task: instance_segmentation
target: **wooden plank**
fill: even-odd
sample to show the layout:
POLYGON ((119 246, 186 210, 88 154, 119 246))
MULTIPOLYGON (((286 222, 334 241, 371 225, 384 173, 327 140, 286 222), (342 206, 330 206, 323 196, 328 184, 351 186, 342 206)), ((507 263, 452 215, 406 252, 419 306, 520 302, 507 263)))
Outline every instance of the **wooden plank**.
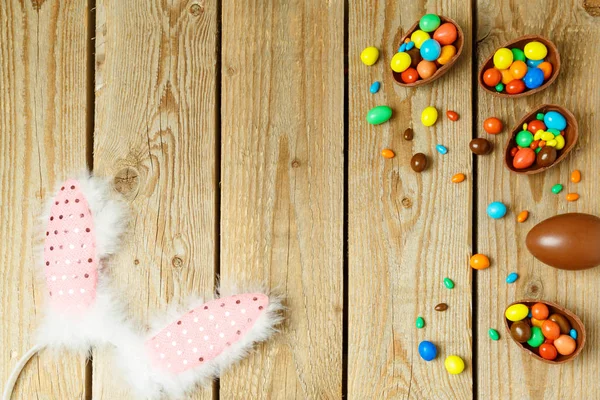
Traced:
MULTIPOLYGON (((115 260, 112 274, 128 306, 129 314, 145 325, 151 317, 164 311, 168 303, 178 303, 190 295, 211 296, 214 288, 216 197, 216 65, 217 1, 207 1, 200 4, 181 1, 170 2, 139 0, 124 2, 113 0, 99 0, 97 6, 96 51, 96 127, 94 168, 97 174, 114 177, 115 186, 128 200, 132 209, 132 221, 124 252, 115 260)), ((93 399, 116 399, 133 397, 127 388, 115 378, 113 359, 106 351, 95 351, 94 357, 93 399)), ((192 398, 212 399, 211 387, 198 391, 192 398)))
MULTIPOLYGON (((0 246, 2 279, 0 285, 0 377, 3 386, 17 361, 35 342, 35 334, 45 297, 45 282, 39 279, 41 268, 35 246, 43 242, 43 225, 39 221, 43 206, 54 194, 55 185, 70 173, 84 169, 86 164, 86 2, 63 2, 56 0, 19 2, 2 0, 0 6, 0 184, 2 190, 0 209, 3 223, 0 232, 0 246)), ((43 352, 28 364, 17 383, 12 399, 53 398, 69 399, 82 398, 85 387, 85 358, 64 353, 58 358, 43 352)))
POLYGON ((343 254, 343 113, 344 95, 343 74, 344 50, 343 41, 344 19, 343 1, 256 1, 249 2, 223 1, 222 116, 222 172, 221 279, 224 284, 265 280, 268 287, 278 287, 286 297, 286 321, 278 338, 266 344, 221 379, 221 398, 332 399, 341 397, 342 374, 343 254))
POLYGON ((471 3, 467 1, 446 2, 442 1, 391 3, 380 1, 356 1, 349 9, 349 214, 348 221, 349 255, 348 399, 405 398, 463 399, 472 397, 471 322, 471 284, 468 260, 471 249, 471 196, 472 192, 471 157, 468 147, 472 125, 471 104, 471 3), (448 74, 434 83, 415 89, 404 89, 394 84, 389 63, 405 31, 425 13, 442 13, 458 22, 466 36, 463 55, 448 74), (364 121, 367 111, 376 105, 389 105, 394 111, 392 119, 384 125, 372 126, 364 121), (468 366, 461 375, 451 376, 444 369, 444 359, 451 354, 460 355, 468 366), (433 341, 438 347, 438 357, 430 362, 423 361, 418 355, 418 345, 423 340, 433 341), (379 62, 368 68, 360 61, 360 53, 366 46, 377 46, 381 51, 379 62), (410 167, 411 156, 419 152, 427 154, 430 165, 424 173, 416 174, 410 167), (433 127, 424 127, 420 121, 421 111, 431 104, 438 109, 439 119, 433 127), (451 184, 451 177, 458 172, 466 173, 468 179, 462 184, 451 184), (383 148, 391 148, 397 156, 389 161, 379 154, 383 148), (455 110, 461 117, 453 123, 444 116, 447 109, 455 110), (414 141, 403 141, 403 131, 411 126, 414 130, 414 141), (375 95, 368 93, 373 81, 382 81, 382 89, 375 95), (450 292, 442 283, 444 277, 450 277, 457 286, 450 292), (435 151, 436 144, 444 144, 450 151, 443 157, 435 151), (443 302, 449 305, 448 312, 434 312, 435 305, 443 302), (425 319, 425 329, 414 328, 417 315, 425 319))
POLYGON ((477 10, 479 46, 477 57, 480 65, 494 49, 510 39, 526 34, 539 33, 553 40, 561 52, 562 70, 554 85, 533 96, 516 100, 497 99, 479 89, 478 102, 477 134, 492 140, 497 147, 492 155, 478 159, 478 250, 490 255, 493 263, 489 270, 477 272, 478 312, 478 391, 481 398, 555 399, 566 398, 600 398, 597 378, 600 362, 597 349, 600 344, 600 334, 595 328, 599 322, 596 310, 600 307, 597 289, 600 283, 600 269, 576 272, 557 271, 535 260, 525 247, 525 237, 531 227, 552 215, 576 211, 597 214, 597 199, 600 193, 595 177, 600 165, 597 155, 600 150, 600 144, 593 136, 600 128, 598 113, 600 102, 599 79, 594 69, 600 58, 594 50, 600 48, 600 31, 598 20, 587 14, 580 1, 538 0, 507 5, 499 0, 478 2, 477 10), (503 328, 503 312, 507 304, 527 297, 540 298, 558 302, 578 314, 588 328, 588 342, 578 360, 561 366, 549 366, 531 358, 517 348, 503 328), (573 111, 579 122, 580 141, 571 156, 550 171, 530 177, 513 175, 503 166, 502 151, 510 129, 527 111, 542 103, 560 104, 573 111), (502 119, 507 127, 501 135, 492 138, 482 130, 483 120, 492 114, 502 119), (504 201, 511 210, 504 219, 495 221, 488 218, 484 210, 491 201, 504 201), (503 336, 499 342, 491 342, 486 337, 489 327, 497 328, 503 336), (581 169, 583 178, 580 184, 574 184, 568 180, 572 169, 581 169), (516 213, 526 209, 530 212, 529 220, 521 225, 516 222, 516 213), (503 281, 512 270, 521 274, 516 284, 506 285, 503 281), (578 192, 582 197, 577 203, 566 203, 566 192, 578 192), (556 197, 549 189, 557 183, 565 184, 565 191, 556 197))

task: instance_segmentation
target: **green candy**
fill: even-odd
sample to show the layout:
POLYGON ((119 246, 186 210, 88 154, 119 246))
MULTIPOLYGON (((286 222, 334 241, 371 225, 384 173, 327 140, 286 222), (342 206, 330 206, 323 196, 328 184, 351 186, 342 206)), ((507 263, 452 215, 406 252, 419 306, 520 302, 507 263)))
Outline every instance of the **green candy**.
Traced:
POLYGON ((556 129, 552 128, 550 128, 545 131, 550 132, 554 134, 554 136, 556 136, 560 135, 560 131, 556 129))
POLYGON ((453 289, 455 285, 453 281, 449 278, 445 277, 447 278, 444 278, 443 282, 446 288, 451 289, 453 289))
POLYGON ((392 114, 392 110, 390 107, 381 105, 383 106, 377 106, 371 109, 367 114, 366 119, 368 123, 375 125, 381 124, 387 121, 391 118, 392 114))
POLYGON ((559 194, 563 189, 563 185, 561 184, 555 184, 551 189, 552 193, 557 194, 559 194))
POLYGON ((498 331, 492 328, 491 327, 488 331, 488 334, 491 340, 495 341, 499 340, 500 337, 498 331))
POLYGON ((542 113, 537 113, 536 118, 538 120, 542 120, 543 122, 544 118, 544 114, 542 113))
POLYGON ((425 323, 423 318, 419 316, 416 320, 415 325, 417 329, 422 329, 424 327, 425 323))
POLYGON ((513 61, 517 61, 517 60, 525 62, 526 59, 524 53, 521 49, 515 48, 511 49, 511 51, 513 54, 513 61))
POLYGON ((532 142, 534 137, 532 133, 526 130, 522 130, 524 131, 519 132, 516 137, 516 143, 521 147, 529 147, 532 142))
POLYGON ((541 150, 541 148, 539 147, 535 149, 536 154, 540 152, 541 150))
POLYGON ((531 329, 531 336, 529 340, 527 342, 528 345, 534 348, 538 347, 543 343, 545 339, 543 335, 542 331, 539 327, 535 326, 534 325, 531 329))
POLYGON ((426 32, 432 32, 436 30, 440 25, 441 21, 438 15, 432 14, 425 14, 420 20, 419 25, 420 29, 426 32))
POLYGON ((501 83, 499 83, 495 86, 495 90, 498 92, 502 92, 504 89, 504 85, 501 83))

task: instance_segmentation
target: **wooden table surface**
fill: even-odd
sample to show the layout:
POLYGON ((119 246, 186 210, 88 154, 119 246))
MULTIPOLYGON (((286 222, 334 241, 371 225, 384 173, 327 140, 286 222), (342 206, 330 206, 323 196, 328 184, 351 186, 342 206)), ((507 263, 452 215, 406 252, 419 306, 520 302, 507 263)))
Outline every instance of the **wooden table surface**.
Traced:
MULTIPOLYGON (((403 2, 378 0, 247 0, 88 0, 0 0, 0 272, 0 378, 3 385, 17 360, 33 343, 45 286, 37 277, 38 214, 58 181, 86 168, 113 179, 114 187, 129 201, 133 216, 124 251, 114 259, 110 273, 128 306, 130 316, 144 323, 190 294, 211 295, 218 277, 223 283, 261 281, 284 292, 287 308, 281 333, 209 387, 198 391, 192 399, 571 399, 600 399, 599 268, 576 273, 555 270, 538 262, 524 247, 524 236, 534 224, 552 215, 573 210, 598 214, 600 143, 594 136, 600 132, 600 0, 425 0, 403 2), (558 103, 573 111, 579 123, 580 141, 568 159, 552 170, 532 177, 514 175, 503 167, 502 152, 508 129, 493 138, 482 130, 483 119, 499 116, 509 128, 535 104, 558 103), (509 302, 527 297, 556 301, 578 314, 587 326, 588 342, 578 360, 561 366, 544 365, 522 353, 503 330, 503 310, 509 302), (495 98, 477 87, 476 71, 491 52, 507 40, 526 34, 541 34, 553 40, 560 50, 563 67, 555 84, 540 93, 518 100, 495 98), (436 13, 455 19, 466 34, 463 55, 448 74, 435 83, 412 90, 395 86, 388 65, 404 31, 425 13, 436 13), (384 126, 367 125, 364 114, 375 105, 391 105, 395 115, 384 126), (474 158, 467 146, 472 137, 486 137, 495 144, 492 155, 474 158), (442 364, 448 354, 459 354, 468 365, 462 375, 450 376, 442 364), (425 173, 415 175, 408 162, 415 152, 427 153, 432 165, 425 173), (489 254, 493 264, 488 270, 471 271, 467 261, 474 252, 489 254), (360 63, 360 51, 370 44, 382 50, 379 62, 370 68, 360 63), (488 219, 484 208, 494 200, 508 204, 509 214, 502 220, 488 219), (426 364, 416 349, 422 339, 438 344, 438 358, 426 364), (430 104, 441 112, 437 125, 426 129, 420 122, 420 111, 430 104), (582 195, 574 204, 549 192, 557 182, 582 195), (577 186, 569 182, 570 171, 580 169, 584 178, 577 186), (525 208, 531 212, 527 223, 516 224, 516 214, 525 208), (460 113, 459 122, 450 122, 444 115, 448 108, 460 113), (382 159, 380 150, 387 147, 397 152, 393 160, 382 159), (369 94, 369 85, 377 79, 383 83, 379 94, 369 94), (517 282, 508 286, 504 279, 512 270, 520 273, 517 282), (451 277, 457 286, 451 292, 441 284, 444 277, 451 277), (458 186, 449 180, 460 171, 468 178, 458 186), (402 131, 412 126, 415 140, 403 141, 402 131), (489 327, 502 333, 498 342, 488 339, 489 327), (417 331, 413 321, 421 314, 427 327, 417 331), (442 157, 433 150, 440 142, 450 151, 442 157), (444 301, 449 311, 437 314, 432 308, 444 301)), ((91 358, 44 351, 29 363, 16 387, 14 399, 127 399, 133 396, 114 369, 111 348, 95 349, 91 358)))

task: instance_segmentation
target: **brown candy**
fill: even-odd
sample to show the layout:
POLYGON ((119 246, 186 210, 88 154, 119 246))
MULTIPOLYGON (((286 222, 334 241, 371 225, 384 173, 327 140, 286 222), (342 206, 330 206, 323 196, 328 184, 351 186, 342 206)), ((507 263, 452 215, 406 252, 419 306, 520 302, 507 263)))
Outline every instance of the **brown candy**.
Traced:
POLYGON ((427 162, 427 157, 422 153, 418 153, 414 155, 413 156, 410 163, 411 167, 415 172, 419 172, 419 173, 423 171, 427 168, 428 160, 427 162))
POLYGON ((419 63, 422 59, 422 57, 420 53, 420 50, 415 47, 414 46, 411 50, 407 51, 411 58, 411 66, 412 68, 416 68, 419 63))
POLYGON ((404 132, 403 134, 403 138, 408 141, 414 140, 413 139, 414 133, 412 128, 407 128, 404 132))
POLYGON ((554 216, 539 223, 530 230, 526 238, 526 245, 529 251, 540 261, 555 268, 567 270, 584 270, 600 265, 600 246, 596 245, 600 242, 600 218, 593 215, 580 213, 568 213, 554 216))
POLYGON ((536 160, 537 165, 541 167, 545 167, 549 166, 554 163, 557 157, 557 153, 556 148, 548 146, 544 146, 537 155, 536 160))
POLYGON ((512 324, 510 328, 511 335, 514 340, 520 343, 523 343, 530 339, 531 335, 531 328, 527 322, 523 321, 517 321, 512 324))
POLYGON ((491 152, 492 146, 490 142, 486 139, 482 138, 477 138, 470 141, 469 146, 472 152, 477 155, 485 155, 491 152))
POLYGON ((564 316, 560 314, 555 313, 551 315, 550 315, 548 319, 554 322, 559 326, 561 334, 566 334, 568 335, 571 329, 571 326, 569 322, 564 316))
POLYGON ((435 310, 438 311, 446 311, 448 309, 448 305, 445 303, 440 303, 435 306, 435 310))

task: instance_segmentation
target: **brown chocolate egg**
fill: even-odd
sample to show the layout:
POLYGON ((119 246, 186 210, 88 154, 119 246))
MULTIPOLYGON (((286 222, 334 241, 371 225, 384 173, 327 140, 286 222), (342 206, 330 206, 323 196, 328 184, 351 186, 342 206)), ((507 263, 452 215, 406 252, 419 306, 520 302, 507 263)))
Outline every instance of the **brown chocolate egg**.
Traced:
POLYGON ((426 155, 422 153, 418 153, 414 155, 413 156, 410 163, 411 167, 415 172, 419 172, 419 173, 423 171, 427 168, 427 164, 428 164, 426 155))
POLYGON ((593 215, 580 213, 569 213, 555 216, 542 221, 530 230, 526 238, 526 245, 529 251, 540 261, 555 268, 567 270, 584 270, 600 265, 600 218, 593 215))
POLYGON ((490 153, 492 149, 492 145, 487 139, 481 138, 474 138, 469 144, 469 146, 472 152, 477 155, 485 155, 490 153))

